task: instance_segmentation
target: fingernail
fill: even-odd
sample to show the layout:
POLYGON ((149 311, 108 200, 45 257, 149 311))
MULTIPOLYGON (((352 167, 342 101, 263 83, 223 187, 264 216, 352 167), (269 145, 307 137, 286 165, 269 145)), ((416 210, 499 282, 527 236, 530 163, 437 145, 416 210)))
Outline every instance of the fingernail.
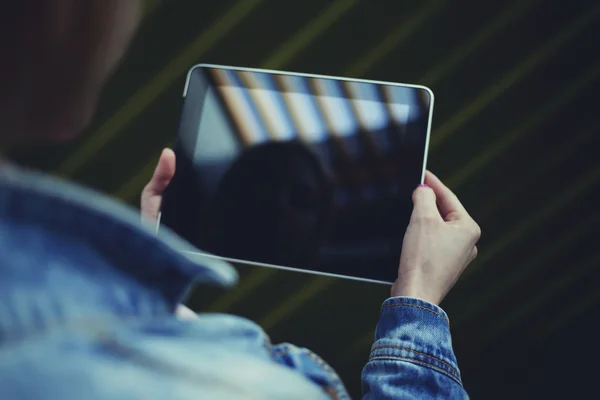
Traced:
POLYGON ((428 185, 423 183, 424 184, 419 184, 419 187, 430 187, 428 185))

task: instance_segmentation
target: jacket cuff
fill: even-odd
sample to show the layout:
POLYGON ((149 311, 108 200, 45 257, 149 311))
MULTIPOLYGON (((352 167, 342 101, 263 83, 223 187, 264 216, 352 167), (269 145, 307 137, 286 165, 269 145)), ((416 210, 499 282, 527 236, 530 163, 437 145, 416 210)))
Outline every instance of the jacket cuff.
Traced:
POLYGON ((448 376, 462 385, 460 374, 455 356, 453 351, 448 317, 441 308, 433 304, 415 298, 405 297, 394 297, 386 300, 383 304, 380 319, 376 331, 374 344, 371 349, 370 360, 402 360, 431 368, 448 376))

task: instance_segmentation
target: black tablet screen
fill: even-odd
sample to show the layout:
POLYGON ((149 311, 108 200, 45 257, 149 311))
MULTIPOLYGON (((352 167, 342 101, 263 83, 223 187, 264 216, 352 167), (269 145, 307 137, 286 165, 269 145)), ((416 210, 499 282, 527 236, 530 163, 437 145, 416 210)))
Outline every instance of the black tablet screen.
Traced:
POLYGON ((177 171, 163 201, 161 222, 201 249, 224 257, 392 283, 396 276, 402 241, 412 208, 411 193, 422 180, 432 99, 429 91, 423 88, 330 78, 201 66, 190 71, 176 147, 177 171))

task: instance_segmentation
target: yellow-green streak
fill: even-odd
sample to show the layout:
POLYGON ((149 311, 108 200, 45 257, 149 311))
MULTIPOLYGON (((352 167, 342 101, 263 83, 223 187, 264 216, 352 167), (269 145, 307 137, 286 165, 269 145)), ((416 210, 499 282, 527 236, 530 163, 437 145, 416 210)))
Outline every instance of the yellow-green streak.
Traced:
POLYGON ((238 300, 243 298, 248 295, 257 288, 274 275, 276 270, 269 268, 259 268, 242 280, 240 284, 234 289, 220 297, 207 308, 206 312, 223 312, 230 309, 238 300), (260 270, 260 274, 256 272, 260 270))
POLYGON ((375 335, 375 328, 371 328, 367 333, 362 335, 357 339, 349 346, 345 356, 346 359, 353 359, 357 354, 373 344, 375 335))
MULTIPOLYGON (((301 51, 307 47, 322 34, 329 26, 340 18, 351 9, 351 7, 357 4, 357 0, 339 0, 332 4, 280 46, 260 65, 260 68, 267 69, 282 69, 301 51)), ((115 192, 117 197, 127 201, 138 195, 145 184, 151 176, 156 165, 157 158, 152 158, 132 179, 128 181, 120 188, 115 192)), ((166 145, 172 141, 171 137, 166 145)))
MULTIPOLYGON (((502 319, 494 322, 493 329, 490 335, 484 336, 478 344, 483 346, 487 343, 492 343, 508 329, 520 320, 524 320, 533 312, 547 301, 556 296, 579 280, 584 278, 594 269, 600 267, 600 253, 596 253, 582 264, 577 267, 575 273, 569 276, 555 279, 547 286, 541 290, 537 289, 530 298, 524 300, 517 309, 513 310, 502 319)), ((554 323, 550 325, 550 329, 556 329, 554 328, 567 319, 566 315, 560 315, 554 318, 554 323)), ((573 266, 568 267, 573 269, 573 266)))
POLYGON ((467 278, 493 258, 508 247, 514 242, 532 230, 540 223, 550 216, 554 215, 558 210, 582 194, 591 186, 597 184, 600 177, 600 168, 596 168, 585 175, 572 186, 560 191, 559 193, 539 210, 517 225, 516 227, 496 241, 486 250, 476 262, 467 269, 463 276, 463 280, 467 278))
POLYGON ((452 50, 451 55, 440 62, 432 69, 425 74, 418 82, 427 85, 434 85, 441 79, 454 69, 466 58, 474 52, 494 35, 501 31, 508 25, 522 16, 539 0, 533 1, 517 1, 514 6, 504 11, 495 19, 489 23, 485 23, 485 27, 474 35, 465 43, 456 49, 452 50))
MULTIPOLYGON (((476 34, 472 36, 470 40, 457 49, 453 50, 451 55, 440 62, 432 69, 425 74, 418 82, 427 85, 433 85, 449 73, 461 63, 466 58, 473 53, 494 35, 503 30, 506 26, 526 13, 536 1, 520 1, 513 6, 502 13, 494 20, 489 23, 486 23, 484 28, 476 34)), ((368 346, 373 342, 375 332, 372 328, 367 333, 362 335, 351 344, 347 352, 347 357, 350 358, 368 346)))
POLYGON ((456 309, 460 310, 453 319, 454 326, 460 326, 472 319, 479 313, 484 312, 486 307, 503 293, 509 293, 509 289, 515 286, 520 282, 530 277, 541 268, 546 265, 562 252, 570 248, 582 237, 589 233, 589 230, 597 227, 600 222, 600 213, 584 220, 573 229, 565 232, 555 241, 547 245, 543 251, 537 251, 531 256, 524 260, 518 262, 520 268, 512 269, 511 273, 506 275, 504 281, 499 283, 495 282, 493 286, 480 297, 478 296, 476 300, 471 300, 456 309))
MULTIPOLYGON (((485 164, 495 156, 500 154, 507 148, 524 134, 528 133, 533 127, 539 123, 546 114, 576 95, 588 84, 596 78, 600 69, 592 67, 591 71, 586 74, 579 79, 555 102, 538 114, 536 119, 530 119, 535 123, 527 123, 522 125, 522 129, 518 129, 511 135, 502 135, 496 144, 489 147, 489 151, 482 153, 482 156, 476 158, 474 161, 482 160, 478 164, 485 164)), ((532 64, 536 65, 549 56, 550 52, 553 52, 558 45, 562 44, 573 35, 573 27, 566 30, 544 47, 529 60, 514 70, 521 71, 524 64, 529 69, 528 65, 532 64)), ((311 290, 312 285, 321 287, 323 285, 320 281, 325 278, 316 277, 310 285, 296 293, 290 300, 294 300, 295 295, 306 300, 310 299, 302 292, 311 290)), ((553 209, 549 209, 546 213, 542 213, 536 218, 525 221, 533 221, 522 227, 523 232, 528 231, 532 225, 544 219, 553 209)), ((494 243, 494 249, 500 250, 513 241, 505 238, 503 241, 494 243)), ((454 187, 461 176, 460 171, 454 178, 449 180, 449 185, 454 187)), ((481 263, 477 263, 470 268, 465 275, 466 277, 481 263)), ((485 260, 488 253, 492 255, 497 253, 489 251, 479 258, 485 260)), ((579 28, 582 22, 587 22, 587 19, 578 19, 579 24, 576 26, 579 28)), ((564 202, 571 199, 564 194, 557 199, 565 198, 564 202)), ((560 202, 557 207, 563 205, 560 202)), ((486 96, 485 92, 481 98, 486 96)), ((510 77, 516 74, 509 74, 510 77)), ((334 281, 329 281, 331 285, 334 281)))
POLYGON ((59 166, 56 173, 63 176, 71 176, 89 160, 93 157, 96 152, 110 141, 156 99, 177 79, 186 73, 189 68, 196 62, 198 58, 216 45, 239 23, 264 0, 240 0, 211 26, 203 32, 159 73, 153 79, 140 89, 131 97, 126 102, 116 113, 105 121, 96 131, 92 132, 88 140, 78 149, 69 155, 59 166))
POLYGON ((311 283, 301 290, 297 292, 287 300, 281 302, 279 306, 273 310, 258 322, 267 332, 276 326, 276 325, 292 315, 296 311, 304 305, 306 301, 307 301, 326 289, 327 289, 333 280, 333 278, 327 277, 321 277, 317 279, 314 279, 311 283))
MULTIPOLYGON (((308 23, 270 55, 259 67, 266 69, 280 69, 285 67, 298 53, 306 48, 323 34, 334 22, 338 20, 356 4, 358 0, 338 0, 325 9, 316 17, 308 23)), ((275 275, 275 270, 268 268, 257 268, 233 290, 226 293, 209 306, 209 310, 223 312, 227 310, 269 279, 275 275)), ((151 175, 156 164, 156 160, 151 160, 141 172, 119 190, 118 196, 123 199, 128 199, 137 194, 151 175)))
POLYGON ((350 77, 359 77, 369 70, 378 62, 389 54, 403 42, 407 39, 428 20, 446 4, 441 0, 433 0, 426 6, 421 9, 416 15, 412 17, 405 23, 401 23, 367 54, 359 59, 353 66, 347 69, 344 75, 350 77))
POLYGON ((158 4, 158 0, 145 0, 144 4, 144 8, 143 13, 144 17, 146 17, 152 14, 152 13, 156 8, 158 4))
POLYGON ((261 66, 261 68, 268 69, 278 69, 285 65, 289 64, 292 59, 311 44, 333 24, 358 3, 358 0, 337 0, 327 8, 320 13, 318 17, 309 22, 304 28, 300 30, 288 41, 267 59, 261 66))
MULTIPOLYGON (((576 301, 571 303, 570 306, 561 312, 559 312, 536 333, 535 336, 537 340, 541 340, 543 336, 547 335, 559 328, 588 310, 592 306, 596 304, 600 299, 600 290, 591 290, 582 297, 576 301)), ((600 266, 600 254, 599 254, 584 267, 586 269, 600 266)), ((590 316, 597 315, 595 311, 590 316)))
POLYGON ((593 10, 585 12, 532 55, 489 87, 471 103, 467 107, 463 108, 436 130, 431 139, 431 148, 435 149, 447 138, 479 113, 494 100, 505 92, 522 78, 544 62, 596 19, 600 13, 600 6, 596 6, 593 10))
POLYGON ((514 129, 506 133, 501 135, 482 152, 472 159, 463 167, 456 172, 447 180, 447 184, 454 189, 467 182, 470 177, 486 165, 496 157, 502 154, 512 145, 529 133, 545 120, 547 116, 555 112, 578 95, 599 77, 600 73, 600 65, 596 64, 585 73, 579 77, 550 101, 533 113, 525 122, 514 129))
MULTIPOLYGON (((504 12, 497 18, 475 35, 466 43, 457 49, 449 56, 422 77, 418 82, 428 85, 432 85, 436 83, 460 64, 466 58, 481 46, 495 34, 499 32, 508 24, 525 14, 535 2, 522 1, 504 12)), ((372 329, 357 339, 349 347, 347 353, 349 358, 350 357, 361 351, 372 343, 374 335, 374 329, 372 329)))
MULTIPOLYGON (((574 137, 569 139, 567 143, 551 154, 545 155, 543 159, 539 162, 531 163, 531 167, 526 173, 527 178, 522 179, 523 185, 527 185, 546 170, 563 162, 570 156, 582 145, 593 136, 597 135, 600 130, 600 124, 596 123, 592 127, 587 129, 582 133, 574 137)), ((478 223, 484 221, 497 213, 499 207, 505 202, 511 199, 514 195, 514 190, 510 192, 504 191, 500 193, 488 204, 483 212, 478 214, 478 223)))
MULTIPOLYGON (((365 68, 369 68, 377 62, 393 49, 392 44, 396 46, 416 32, 417 28, 427 21, 424 16, 431 17, 434 13, 444 3, 435 1, 409 19, 402 29, 395 29, 381 42, 385 45, 379 49, 376 48, 364 57, 360 59, 345 72, 346 76, 358 75, 365 72, 365 68)), ((315 296, 336 282, 334 279, 323 277, 315 277, 309 284, 292 295, 275 310, 268 314, 264 319, 262 325, 264 329, 269 329, 281 322, 280 319, 292 313, 301 307, 315 296)))

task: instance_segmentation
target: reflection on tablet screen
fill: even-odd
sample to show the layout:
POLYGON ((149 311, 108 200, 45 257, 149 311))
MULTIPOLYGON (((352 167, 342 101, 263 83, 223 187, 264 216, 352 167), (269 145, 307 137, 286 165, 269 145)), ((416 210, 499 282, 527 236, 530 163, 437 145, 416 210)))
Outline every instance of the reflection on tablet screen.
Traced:
POLYGON ((197 67, 190 74, 178 138, 176 143, 177 173, 164 198, 161 222, 203 250, 225 257, 386 282, 394 281, 402 240, 412 208, 411 193, 420 182, 423 173, 432 98, 426 89, 407 86, 214 67, 197 67))

